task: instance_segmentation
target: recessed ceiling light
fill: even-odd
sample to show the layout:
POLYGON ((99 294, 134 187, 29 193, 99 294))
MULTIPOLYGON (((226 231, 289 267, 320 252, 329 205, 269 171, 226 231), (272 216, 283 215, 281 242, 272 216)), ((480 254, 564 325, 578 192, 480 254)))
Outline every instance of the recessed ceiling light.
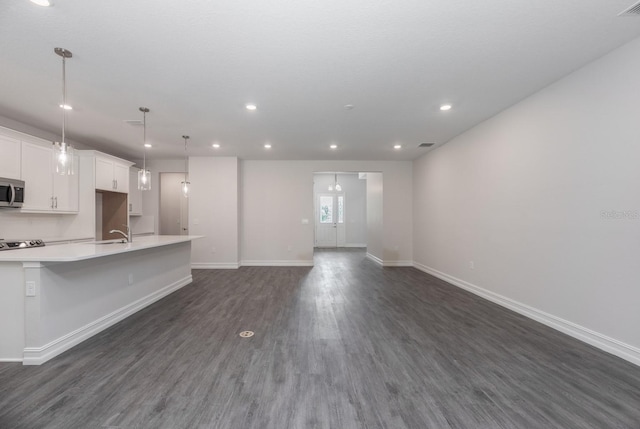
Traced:
POLYGON ((46 7, 51 6, 51 2, 47 0, 31 0, 31 2, 37 5, 46 7))
POLYGON ((402 148, 402 145, 398 144, 396 144, 393 146, 395 150, 400 149, 402 148))
POLYGON ((264 145, 264 148, 269 149, 272 147, 271 144, 268 143, 264 145))
POLYGON ((59 107, 64 108, 66 110, 71 110, 73 109, 71 105, 66 105, 66 104, 64 105, 60 104, 59 107))
POLYGON ((337 144, 331 144, 330 147, 332 149, 337 149, 337 144))
POLYGON ((352 110, 356 107, 352 104, 348 104, 343 107, 347 110, 352 110))
POLYGON ((440 110, 443 111, 447 111, 451 109, 452 107, 452 105, 448 104, 444 104, 440 106, 440 110))
POLYGON ((213 143, 212 147, 217 149, 220 148, 220 144, 218 143, 213 143))
POLYGON ((145 143, 144 146, 144 147, 149 148, 153 147, 151 146, 153 145, 149 143, 145 143))
POLYGON ((254 104, 248 103, 250 104, 246 104, 246 106, 245 106, 247 110, 253 111, 257 109, 257 106, 254 104))

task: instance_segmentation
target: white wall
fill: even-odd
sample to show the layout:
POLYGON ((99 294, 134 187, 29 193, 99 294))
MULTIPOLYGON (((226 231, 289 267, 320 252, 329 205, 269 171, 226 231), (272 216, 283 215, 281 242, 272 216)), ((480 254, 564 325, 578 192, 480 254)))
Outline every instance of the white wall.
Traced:
POLYGON ((367 235, 368 239, 367 256, 379 263, 384 263, 384 225, 383 221, 384 217, 383 184, 383 173, 371 172, 367 174, 366 184, 367 200, 367 235))
POLYGON ((238 178, 238 159, 234 157, 190 157, 189 162, 189 180, 191 184, 189 203, 189 229, 191 235, 201 235, 205 237, 194 241, 192 247, 192 267, 197 268, 237 268, 239 263, 238 178))
POLYGON ((241 162, 240 231, 241 264, 246 265, 274 264, 301 265, 311 265, 313 257, 313 176, 315 172, 337 171, 348 172, 358 172, 375 171, 383 173, 384 188, 383 205, 383 223, 381 258, 387 265, 410 265, 412 260, 412 162, 388 161, 260 161, 246 160, 241 162), (303 224, 302 219, 307 219, 309 223, 303 224))
POLYGON ((414 163, 414 256, 417 266, 630 360, 640 363, 640 288, 637 283, 640 278, 640 167, 640 98, 640 43, 638 39, 552 85, 422 157, 414 163), (606 218, 612 210, 619 214, 620 219, 606 218))
MULTIPOLYGON (((160 192, 160 172, 166 172, 183 173, 185 168, 185 160, 184 159, 171 159, 147 160, 146 165, 147 169, 151 171, 151 190, 142 192, 142 207, 143 217, 152 216, 154 225, 153 229, 157 235, 160 230, 159 226, 160 218, 159 208, 160 192)), ((142 161, 137 161, 135 166, 142 169, 142 161)), ((132 224, 134 223, 134 218, 132 217, 132 224)), ((140 220, 139 219, 135 219, 136 223, 140 220)), ((134 233, 136 231, 134 224, 134 233)))
MULTIPOLYGON (((345 247, 366 247, 367 240, 366 237, 367 230, 366 215, 366 180, 358 178, 358 173, 318 173, 314 175, 314 204, 317 203, 317 193, 328 193, 328 185, 333 185, 335 181, 335 174, 344 194, 345 217, 344 221, 345 233, 345 247)), ((317 212, 312 219, 317 221, 317 212)), ((313 209, 317 210, 316 204, 313 209)))

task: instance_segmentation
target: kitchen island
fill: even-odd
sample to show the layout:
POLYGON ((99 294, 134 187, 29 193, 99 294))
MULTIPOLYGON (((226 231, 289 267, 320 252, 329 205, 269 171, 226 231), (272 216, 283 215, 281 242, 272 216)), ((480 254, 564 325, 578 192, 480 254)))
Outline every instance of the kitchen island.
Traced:
POLYGON ((0 361, 17 361, 27 365, 41 364, 165 296, 192 282, 190 262, 191 242, 200 236, 136 236, 131 244, 118 241, 68 244, 0 252, 0 361))

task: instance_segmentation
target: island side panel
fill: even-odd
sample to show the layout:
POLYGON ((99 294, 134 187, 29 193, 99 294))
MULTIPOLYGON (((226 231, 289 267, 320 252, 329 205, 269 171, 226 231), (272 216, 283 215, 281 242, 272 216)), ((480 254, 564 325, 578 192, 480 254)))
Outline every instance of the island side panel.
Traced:
POLYGON ((24 297, 25 293, 23 271, 22 264, 18 262, 0 262, 0 311, 0 362, 21 362, 23 357, 24 341, 24 297))
POLYGON ((40 364, 59 354, 192 281, 190 265, 191 242, 183 242, 174 244, 79 261, 56 263, 43 263, 40 268, 25 268, 25 278, 39 279, 37 297, 25 297, 26 316, 25 321, 27 332, 24 351, 24 364, 40 364), (29 272, 38 269, 38 274, 29 272))

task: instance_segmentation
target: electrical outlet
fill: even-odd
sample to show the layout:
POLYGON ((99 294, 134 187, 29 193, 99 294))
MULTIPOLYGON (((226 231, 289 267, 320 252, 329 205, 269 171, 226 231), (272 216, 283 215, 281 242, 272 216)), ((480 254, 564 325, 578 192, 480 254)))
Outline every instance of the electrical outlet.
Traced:
POLYGON ((475 267, 474 261, 470 261, 469 263, 469 267, 470 269, 474 269, 475 267))
POLYGON ((34 281, 27 281, 26 284, 26 296, 31 297, 35 297, 36 295, 36 285, 34 281))
POLYGON ((288 245, 287 249, 290 253, 292 250, 292 245, 288 245))
POLYGON ((134 281, 134 278, 132 273, 129 273, 128 277, 128 281, 129 285, 133 285, 134 281))

